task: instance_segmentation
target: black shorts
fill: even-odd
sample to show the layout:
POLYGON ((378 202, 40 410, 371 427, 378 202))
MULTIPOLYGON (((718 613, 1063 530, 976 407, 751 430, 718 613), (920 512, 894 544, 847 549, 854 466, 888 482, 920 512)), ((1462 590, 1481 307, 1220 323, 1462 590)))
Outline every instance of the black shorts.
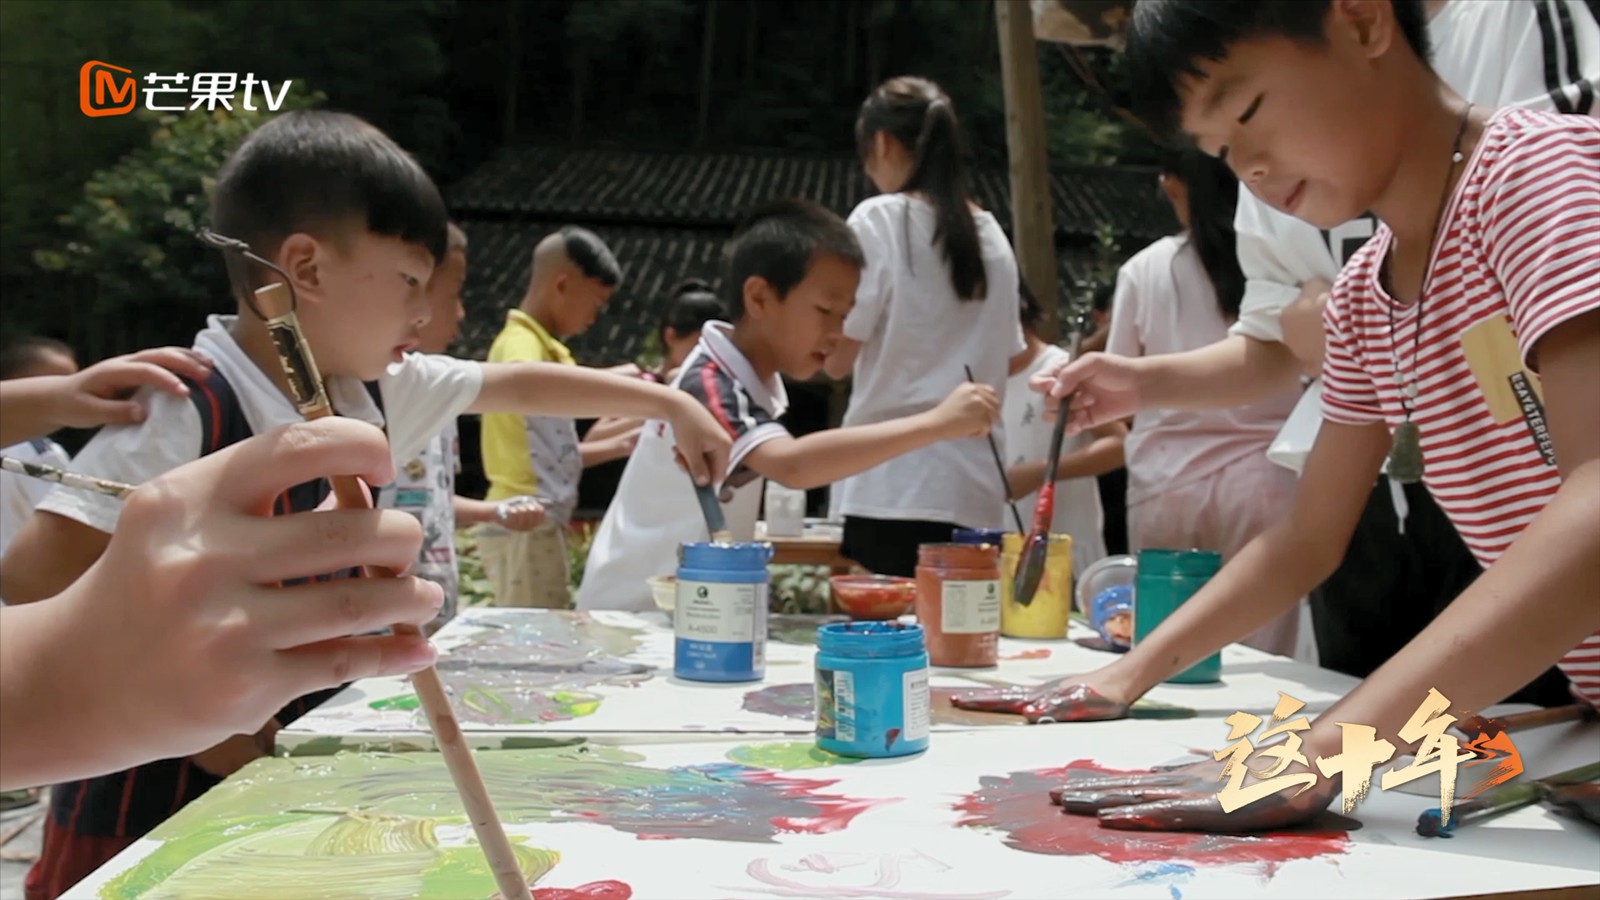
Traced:
POLYGON ((956 529, 962 527, 951 523, 916 520, 887 520, 845 516, 840 551, 841 555, 876 574, 909 577, 914 577, 920 545, 928 543, 950 543, 956 529))

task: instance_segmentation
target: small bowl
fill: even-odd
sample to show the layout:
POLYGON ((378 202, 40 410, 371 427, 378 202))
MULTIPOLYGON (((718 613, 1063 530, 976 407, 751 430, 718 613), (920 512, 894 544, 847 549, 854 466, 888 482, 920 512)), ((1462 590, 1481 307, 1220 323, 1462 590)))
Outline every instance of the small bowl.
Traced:
POLYGON ((675 610, 676 590, 676 577, 672 575, 659 575, 648 578, 647 582, 650 586, 655 604, 660 610, 670 613, 675 610))
POLYGON ((914 605, 916 585, 915 579, 893 576, 867 575, 838 575, 830 578, 830 585, 837 607, 856 620, 892 620, 908 613, 914 605))

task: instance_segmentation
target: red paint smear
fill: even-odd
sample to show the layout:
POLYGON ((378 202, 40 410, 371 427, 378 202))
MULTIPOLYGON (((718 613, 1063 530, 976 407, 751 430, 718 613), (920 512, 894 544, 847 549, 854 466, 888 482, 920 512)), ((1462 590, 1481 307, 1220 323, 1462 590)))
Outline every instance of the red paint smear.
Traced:
POLYGON ((766 770, 752 770, 739 776, 748 781, 777 786, 785 797, 806 799, 819 810, 819 815, 804 817, 774 817, 769 820, 781 830, 793 833, 824 834, 843 830, 859 815, 876 807, 897 801, 901 798, 853 799, 840 795, 826 795, 815 792, 819 789, 834 785, 838 780, 800 780, 788 778, 766 770))
POLYGON ((576 888, 533 888, 531 893, 534 900, 629 900, 633 895, 631 886, 620 881, 608 880, 588 883, 576 888))
POLYGON ((1268 877, 1284 862, 1348 852, 1349 838, 1344 831, 1275 832, 1241 836, 1183 832, 1141 832, 1101 828, 1096 817, 1066 814, 1050 800, 1049 791, 1068 782, 1073 772, 1110 775, 1128 774, 1129 770, 1106 769, 1087 760, 1076 760, 1064 767, 1014 772, 1006 776, 983 776, 980 789, 960 800, 954 808, 966 814, 959 824, 997 829, 1006 833, 1005 844, 1015 849, 1039 854, 1096 856, 1114 863, 1144 863, 1177 860, 1197 865, 1265 864, 1268 877))
POLYGON ((1005 660, 1018 660, 1047 659, 1052 656, 1052 651, 1048 648, 1037 648, 1032 650, 1022 651, 1000 657, 1005 660))

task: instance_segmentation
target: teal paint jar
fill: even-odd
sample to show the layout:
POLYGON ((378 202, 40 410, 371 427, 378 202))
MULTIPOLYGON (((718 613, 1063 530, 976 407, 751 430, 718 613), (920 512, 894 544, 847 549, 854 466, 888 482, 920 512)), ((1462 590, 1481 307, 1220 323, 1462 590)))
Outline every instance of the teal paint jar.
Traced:
POLYGON ((922 626, 889 621, 865 621, 823 625, 818 631, 818 652, 815 663, 816 745, 821 749, 838 755, 861 758, 897 757, 922 752, 928 747, 931 717, 931 696, 929 686, 929 661, 922 626))
POLYGON ((774 552, 771 543, 730 543, 699 542, 682 544, 676 580, 674 674, 681 679, 710 682, 756 682, 764 678, 770 582, 768 566, 774 552))
MULTIPOLYGON (((1219 552, 1197 550, 1140 550, 1138 554, 1138 571, 1135 587, 1133 610, 1134 625, 1133 646, 1137 645, 1210 580, 1222 566, 1219 552)), ((1218 652, 1180 673, 1166 679, 1167 683, 1213 683, 1221 680, 1221 656, 1218 652)))

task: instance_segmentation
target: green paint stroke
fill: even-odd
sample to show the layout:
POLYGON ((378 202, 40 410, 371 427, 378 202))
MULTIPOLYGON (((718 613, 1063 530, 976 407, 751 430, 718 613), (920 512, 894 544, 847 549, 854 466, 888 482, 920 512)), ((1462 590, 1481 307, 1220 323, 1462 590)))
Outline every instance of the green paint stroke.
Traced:
POLYGON ((728 752, 727 758, 731 761, 747 765, 782 771, 792 771, 858 763, 859 759, 837 755, 822 749, 810 742, 775 742, 737 746, 728 752))
POLYGON ((378 710, 393 710, 412 711, 420 708, 420 699, 414 694, 403 694, 375 700, 368 704, 371 709, 378 710))
MULTIPOLYGON (((433 819, 351 812, 326 814, 299 811, 244 820, 214 819, 178 838, 168 840, 132 868, 108 882, 99 895, 107 900, 142 900, 226 897, 242 900, 276 900, 285 896, 318 900, 358 896, 383 900, 419 897, 485 897, 494 892, 496 884, 481 851, 475 846, 439 847, 433 819)), ((549 850, 518 844, 513 847, 525 877, 532 884, 540 880, 556 865, 560 855, 549 850)))

